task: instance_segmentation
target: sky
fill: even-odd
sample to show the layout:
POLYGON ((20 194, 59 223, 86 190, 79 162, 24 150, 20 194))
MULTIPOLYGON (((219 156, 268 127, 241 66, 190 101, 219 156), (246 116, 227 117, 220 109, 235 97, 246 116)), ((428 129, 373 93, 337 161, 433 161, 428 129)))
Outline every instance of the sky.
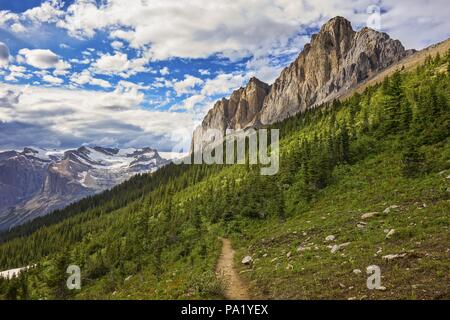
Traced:
POLYGON ((189 147, 192 131, 215 102, 246 83, 252 75, 269 83, 273 82, 283 68, 293 61, 320 26, 334 16, 341 15, 350 20, 355 30, 370 24, 402 42, 406 48, 420 49, 450 37, 449 5, 447 0, 392 0, 388 1, 360 0, 224 0, 218 1, 202 0, 0 0, 0 150, 15 149, 31 146, 53 149, 77 148, 82 145, 95 145, 124 148, 149 146, 162 151, 185 151, 189 147), (373 24, 376 12, 380 12, 379 24, 373 24))

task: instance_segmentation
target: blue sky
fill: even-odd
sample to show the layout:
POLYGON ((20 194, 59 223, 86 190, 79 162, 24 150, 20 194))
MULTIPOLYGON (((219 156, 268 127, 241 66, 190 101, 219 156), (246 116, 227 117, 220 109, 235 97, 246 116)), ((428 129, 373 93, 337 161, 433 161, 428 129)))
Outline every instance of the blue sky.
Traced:
POLYGON ((189 144, 190 134, 198 122, 215 101, 241 86, 253 75, 270 84, 283 68, 293 60, 321 25, 333 16, 342 15, 351 21, 355 29, 366 26, 369 16, 367 8, 375 3, 381 10, 381 30, 402 41, 406 47, 421 48, 449 37, 448 6, 447 1, 380 1, 358 0, 335 1, 321 0, 240 0, 215 2, 203 0, 180 1, 176 0, 42 0, 0 1, 0 149, 21 148, 28 145, 60 149, 77 147, 83 144, 100 144, 105 146, 128 147, 152 146, 167 151, 189 144))

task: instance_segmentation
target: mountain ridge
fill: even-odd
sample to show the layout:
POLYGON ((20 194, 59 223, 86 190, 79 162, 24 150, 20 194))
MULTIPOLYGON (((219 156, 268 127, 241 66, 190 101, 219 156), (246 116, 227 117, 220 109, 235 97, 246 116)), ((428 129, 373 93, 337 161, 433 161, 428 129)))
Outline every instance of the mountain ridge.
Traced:
POLYGON ((106 190, 130 178, 135 174, 153 172, 170 161, 161 158, 156 150, 150 148, 134 149, 124 149, 83 146, 77 149, 62 151, 53 151, 32 147, 26 147, 22 152, 14 151, 0 152, 0 188, 2 196, 0 198, 0 230, 7 229, 65 206, 84 197, 106 190))
MULTIPOLYGON (((315 106, 338 98, 355 88, 388 67, 415 53, 415 50, 406 50, 399 40, 393 40, 386 34, 366 27, 358 31, 354 31, 349 20, 339 16, 330 20, 322 26, 319 33, 312 35, 311 42, 306 44, 297 58, 287 67, 282 72, 272 85, 267 84, 254 77, 250 79, 247 85, 236 90, 232 93, 229 99, 224 98, 216 102, 193 133, 193 141, 199 140, 208 129, 217 129, 224 133, 228 129, 242 129, 276 123, 315 106), (250 100, 255 102, 246 109, 239 112, 251 116, 251 120, 247 117, 242 120, 236 114, 235 100, 250 100), (255 86, 256 82, 261 90, 253 92, 249 89, 255 86), (268 90, 263 97, 260 93, 264 89, 268 90), (241 96, 246 91, 246 97, 241 96)), ((241 109, 245 108, 244 104, 241 109)))

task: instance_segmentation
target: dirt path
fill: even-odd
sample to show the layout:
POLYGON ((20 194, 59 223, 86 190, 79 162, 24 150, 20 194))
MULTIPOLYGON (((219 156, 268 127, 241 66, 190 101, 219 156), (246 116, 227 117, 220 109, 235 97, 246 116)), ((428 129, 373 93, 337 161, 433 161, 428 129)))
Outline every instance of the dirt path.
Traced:
POLYGON ((221 278, 225 285, 225 298, 231 300, 248 300, 249 298, 247 287, 243 283, 240 279, 238 274, 234 266, 234 258, 235 252, 232 247, 230 240, 221 238, 223 245, 221 255, 220 255, 216 269, 216 275, 221 278))

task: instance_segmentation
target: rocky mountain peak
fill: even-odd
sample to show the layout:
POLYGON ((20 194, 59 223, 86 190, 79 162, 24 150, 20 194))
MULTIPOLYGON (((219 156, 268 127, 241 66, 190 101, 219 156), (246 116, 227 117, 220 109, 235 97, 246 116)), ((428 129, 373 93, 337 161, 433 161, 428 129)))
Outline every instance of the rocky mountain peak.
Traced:
POLYGON ((245 87, 242 87, 234 91, 228 99, 224 98, 216 102, 211 110, 207 114, 203 120, 201 125, 194 131, 194 140, 199 141, 205 132, 209 129, 215 129, 225 133, 227 129, 241 129, 252 125, 257 115, 261 110, 265 98, 270 90, 270 86, 255 77, 251 77, 245 87))
POLYGON ((140 149, 121 149, 96 146, 83 146, 77 149, 69 150, 64 152, 31 147, 25 148, 22 152, 12 151, 0 152, 0 231, 67 205, 81 198, 109 189, 139 173, 153 172, 170 162, 160 157, 156 150, 148 147, 140 149))
POLYGON ((364 28, 359 31, 354 31, 349 21, 342 17, 335 17, 322 26, 319 33, 312 36, 310 44, 305 45, 304 49, 293 63, 281 73, 280 77, 276 80, 264 102, 264 105, 259 115, 259 119, 262 124, 268 124, 280 121, 312 107, 338 98, 372 77, 382 70, 414 52, 405 49, 399 41, 391 39, 387 34, 368 28, 364 28))
POLYGON ((227 129, 240 129, 253 126, 275 123, 315 106, 340 97, 389 66, 412 54, 412 50, 405 50, 400 41, 391 39, 387 34, 367 28, 357 31, 353 30, 351 23, 343 17, 338 16, 325 23, 317 34, 312 35, 310 43, 306 44, 303 50, 292 64, 283 70, 272 86, 252 77, 246 87, 234 91, 229 99, 223 99, 217 102, 204 119, 201 125, 194 131, 194 139, 198 141, 207 129, 217 129, 223 132, 227 129))
POLYGON ((354 31, 352 27, 351 22, 345 18, 341 16, 337 16, 333 18, 332 18, 323 25, 320 30, 320 33, 326 33, 341 34, 345 35, 346 34, 354 33, 354 31))

